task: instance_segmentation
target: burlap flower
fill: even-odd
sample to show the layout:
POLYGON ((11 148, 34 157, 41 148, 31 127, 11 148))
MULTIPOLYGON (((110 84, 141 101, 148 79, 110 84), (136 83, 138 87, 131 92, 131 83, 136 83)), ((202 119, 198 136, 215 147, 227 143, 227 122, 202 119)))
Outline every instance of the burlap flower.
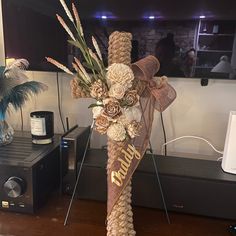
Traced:
POLYGON ((121 114, 121 110, 120 103, 115 99, 111 98, 109 99, 105 99, 103 102, 104 106, 104 110, 103 114, 108 117, 114 119, 118 118, 122 113, 121 114))
POLYGON ((126 131, 124 127, 121 123, 115 123, 111 125, 110 125, 108 129, 107 130, 107 134, 109 138, 113 140, 118 142, 123 141, 125 140, 126 136, 126 131))
POLYGON ((132 138, 136 138, 134 137, 139 136, 141 128, 141 124, 135 120, 131 121, 127 126, 127 131, 128 135, 132 138))
POLYGON ((102 113, 103 107, 99 106, 95 106, 97 107, 93 107, 92 111, 93 115, 93 119, 95 119, 102 113))
POLYGON ((163 84, 168 82, 168 78, 166 76, 163 76, 159 77, 154 77, 153 79, 155 82, 156 83, 156 87, 159 88, 163 86, 163 84))
POLYGON ((100 115, 96 118, 95 125, 96 125, 95 130, 97 130, 99 133, 104 134, 106 133, 108 128, 110 124, 109 120, 107 119, 108 118, 102 115, 100 115))
POLYGON ((139 98, 139 97, 136 90, 131 90, 127 92, 124 97, 123 100, 126 106, 133 106, 138 102, 139 98))
POLYGON ((103 84, 101 80, 96 80, 98 81, 95 81, 92 85, 90 89, 91 89, 90 94, 92 98, 99 99, 107 97, 108 92, 107 91, 106 85, 104 83, 103 84))
POLYGON ((80 86, 78 81, 77 78, 73 78, 70 82, 71 90, 72 97, 77 99, 78 98, 87 98, 91 97, 89 92, 85 91, 82 86, 80 86))
POLYGON ((131 108, 124 109, 123 114, 121 117, 125 118, 124 119, 122 123, 125 122, 123 123, 127 124, 133 121, 133 120, 137 120, 135 121, 140 122, 141 120, 142 114, 139 108, 137 107, 129 107, 131 108))
POLYGON ((129 88, 132 86, 132 82, 134 78, 134 76, 133 72, 130 67, 124 64, 120 63, 113 63, 112 65, 108 67, 107 78, 111 85, 112 85, 116 83, 123 85, 127 88, 129 88))
POLYGON ((117 99, 122 99, 124 97, 126 90, 125 86, 124 86, 120 84, 115 84, 111 86, 108 94, 109 94, 110 97, 113 97, 117 99))

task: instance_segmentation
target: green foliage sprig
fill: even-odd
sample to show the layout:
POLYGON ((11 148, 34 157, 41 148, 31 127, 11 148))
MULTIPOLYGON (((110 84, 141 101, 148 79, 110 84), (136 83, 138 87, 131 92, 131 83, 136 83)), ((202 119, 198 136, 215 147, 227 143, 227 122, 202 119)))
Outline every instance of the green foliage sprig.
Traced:
MULTIPOLYGON (((102 57, 102 55, 96 40, 93 36, 92 38, 92 42, 96 53, 93 52, 88 46, 85 40, 83 30, 79 16, 78 12, 73 2, 72 5, 72 9, 73 15, 67 6, 64 0, 59 0, 64 9, 69 19, 72 24, 74 33, 74 35, 72 31, 65 22, 63 18, 57 14, 57 18, 60 23, 67 33, 70 38, 67 43, 69 43, 77 48, 81 51, 84 61, 83 65, 78 58, 74 58, 72 65, 76 72, 76 74, 79 84, 86 92, 90 92, 90 88, 93 82, 100 80, 107 86, 106 77, 105 79, 106 69, 102 57), (85 68, 89 69, 91 72, 91 74, 88 74, 85 68)), ((70 71, 67 67, 63 65, 59 62, 49 57, 46 57, 47 61, 53 64, 65 72, 69 74, 74 75, 74 73, 70 71)))

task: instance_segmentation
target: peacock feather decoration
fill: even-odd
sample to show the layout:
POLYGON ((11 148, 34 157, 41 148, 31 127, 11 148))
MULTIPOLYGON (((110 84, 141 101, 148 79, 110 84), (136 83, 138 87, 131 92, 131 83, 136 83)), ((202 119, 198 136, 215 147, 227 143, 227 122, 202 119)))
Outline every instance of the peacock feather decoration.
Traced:
POLYGON ((17 59, 10 64, 5 67, 0 67, 0 146, 2 146, 11 143, 13 139, 14 129, 5 121, 7 110, 8 112, 11 105, 16 111, 23 106, 32 96, 37 94, 42 91, 44 91, 48 88, 45 84, 35 81, 28 81, 28 77, 24 73, 25 69, 27 69, 29 65, 28 61, 24 59, 17 59))
POLYGON ((29 98, 47 89, 47 87, 45 84, 35 81, 28 81, 28 77, 24 74, 24 70, 28 68, 29 64, 28 60, 22 59, 17 59, 10 64, 5 67, 0 67, 0 120, 4 120, 7 111, 11 104, 15 110, 17 110, 22 107, 29 98))

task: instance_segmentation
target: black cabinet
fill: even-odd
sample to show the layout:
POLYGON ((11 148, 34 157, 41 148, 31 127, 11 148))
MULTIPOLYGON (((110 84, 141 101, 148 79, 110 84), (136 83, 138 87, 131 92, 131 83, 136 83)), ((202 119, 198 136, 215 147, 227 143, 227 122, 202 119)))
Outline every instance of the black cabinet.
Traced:
MULTIPOLYGON (((155 156, 156 163, 158 167, 161 182, 168 210, 180 212, 221 218, 236 219, 236 200, 236 175, 228 174, 223 172, 220 162, 214 161, 176 157, 171 157, 155 156)), ((106 172, 107 150, 92 149, 88 151, 82 171, 78 187, 78 197, 82 199, 90 199, 102 201, 106 201, 107 194, 106 181, 106 172)), ((163 209, 163 204, 159 186, 156 178, 155 171, 152 159, 150 155, 146 155, 141 162, 134 174, 132 180, 132 204, 139 206, 163 209)))

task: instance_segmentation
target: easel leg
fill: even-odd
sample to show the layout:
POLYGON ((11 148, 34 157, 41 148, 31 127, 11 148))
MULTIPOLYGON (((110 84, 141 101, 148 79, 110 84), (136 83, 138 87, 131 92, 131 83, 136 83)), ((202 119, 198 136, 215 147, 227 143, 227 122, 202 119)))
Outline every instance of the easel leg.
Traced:
POLYGON ((71 209, 73 202, 76 192, 79 181, 81 174, 82 169, 84 162, 85 158, 89 145, 90 140, 92 133, 94 124, 94 120, 91 126, 89 135, 86 145, 83 156, 80 166, 76 180, 75 186, 74 187, 72 196, 70 202, 67 212, 64 222, 64 226, 68 225, 67 224, 67 223, 71 209))
MULTIPOLYGON (((156 161, 153 151, 150 139, 149 140, 150 151, 151 153, 153 162, 156 176, 156 180, 157 179, 160 191, 163 204, 163 205, 165 212, 168 224, 170 224, 170 220, 167 208, 165 199, 161 183, 158 170, 156 161)), ((142 118, 143 118, 146 131, 147 133, 148 131, 148 129, 146 121, 144 114, 144 110, 141 103, 140 102, 140 106, 142 113, 142 118)))
POLYGON ((166 204, 165 199, 163 192, 163 191, 160 179, 158 170, 156 160, 154 155, 153 152, 152 146, 150 140, 149 141, 150 151, 151 153, 154 166, 156 176, 156 180, 157 179, 160 191, 163 204, 167 220, 168 224, 170 224, 170 220, 166 204))

